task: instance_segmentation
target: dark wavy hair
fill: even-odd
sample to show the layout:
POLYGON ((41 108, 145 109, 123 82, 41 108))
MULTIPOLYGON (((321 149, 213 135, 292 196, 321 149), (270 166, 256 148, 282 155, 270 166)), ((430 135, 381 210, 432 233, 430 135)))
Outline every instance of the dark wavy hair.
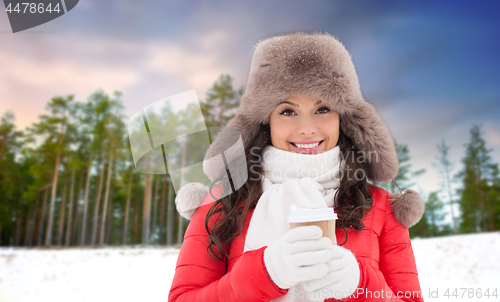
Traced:
MULTIPOLYGON (((228 176, 213 182, 211 188, 218 183, 222 183, 223 198, 217 199, 208 211, 204 226, 211 240, 206 252, 213 258, 225 261, 228 257, 229 248, 233 239, 242 233, 244 220, 248 210, 254 208, 263 192, 261 181, 263 170, 260 164, 262 158, 261 153, 265 146, 271 144, 269 124, 260 124, 260 129, 245 147, 246 164, 248 172, 248 178, 244 185, 230 194, 231 190, 231 174, 226 170, 228 176), (212 229, 209 228, 209 220, 213 225, 212 229)), ((370 210, 373 202, 371 192, 366 177, 366 160, 363 154, 353 144, 350 138, 344 134, 340 126, 338 145, 345 161, 345 166, 343 170, 339 189, 336 194, 335 212, 337 213, 336 227, 345 228, 352 228, 360 232, 364 227, 362 220, 367 210, 370 210)))

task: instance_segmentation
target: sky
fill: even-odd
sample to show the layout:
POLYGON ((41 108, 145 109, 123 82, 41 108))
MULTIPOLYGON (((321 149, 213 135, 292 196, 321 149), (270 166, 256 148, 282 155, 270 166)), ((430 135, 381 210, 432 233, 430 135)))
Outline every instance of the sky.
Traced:
POLYGON ((31 29, 13 34, 5 11, 0 11, 0 115, 10 109, 15 115, 18 128, 23 129, 37 121, 38 116, 46 112, 44 107, 52 97, 74 94, 77 101, 85 101, 90 94, 99 88, 110 94, 115 90, 122 91, 126 114, 129 118, 144 107, 159 100, 194 88, 200 100, 204 100, 208 90, 221 74, 230 74, 234 79, 234 88, 245 86, 254 47, 258 41, 269 37, 296 32, 326 32, 338 38, 350 53, 358 74, 363 97, 376 107, 397 142, 408 145, 414 169, 426 169, 426 173, 416 179, 416 188, 428 193, 440 188, 440 179, 433 164, 437 155, 436 145, 444 139, 450 147, 451 160, 455 162, 454 174, 461 169, 461 159, 473 125, 482 125, 483 135, 495 161, 500 161, 500 2, 488 0, 476 1, 396 1, 391 0, 369 1, 294 1, 286 0, 264 1, 180 1, 83 0, 70 12, 50 22, 31 29))

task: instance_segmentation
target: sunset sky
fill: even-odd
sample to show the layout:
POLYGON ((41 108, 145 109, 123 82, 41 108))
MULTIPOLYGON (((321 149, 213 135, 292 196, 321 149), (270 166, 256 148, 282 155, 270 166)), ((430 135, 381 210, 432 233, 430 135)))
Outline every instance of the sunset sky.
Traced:
POLYGON ((195 88, 199 98, 204 100, 208 88, 222 74, 233 75, 236 89, 246 84, 253 47, 258 41, 272 36, 295 32, 327 32, 338 38, 347 48, 356 67, 364 97, 377 108, 398 143, 408 144, 415 169, 425 168, 428 172, 417 179, 417 188, 427 193, 439 189, 439 179, 433 163, 437 154, 436 146, 443 138, 451 147, 451 155, 458 173, 471 126, 481 123, 484 136, 496 162, 500 162, 500 35, 500 1, 385 1, 292 1, 288 0, 262 1, 109 1, 83 0, 72 10, 54 21, 12 35, 6 12, 0 10, 0 115, 9 110, 14 112, 19 130, 36 121, 52 96, 74 94, 77 100, 83 101, 99 87, 111 95, 114 90, 122 91, 127 117, 131 116, 143 107, 166 97, 195 88))

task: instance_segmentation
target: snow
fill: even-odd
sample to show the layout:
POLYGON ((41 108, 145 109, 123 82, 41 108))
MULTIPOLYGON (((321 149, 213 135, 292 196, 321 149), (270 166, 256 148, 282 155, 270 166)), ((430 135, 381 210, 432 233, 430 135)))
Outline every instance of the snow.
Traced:
POLYGON ((0 249, 0 302, 26 302, 31 301, 44 302, 93 301, 91 302, 108 301, 166 301, 175 269, 175 265, 179 250, 170 248, 113 248, 96 249, 67 249, 53 250, 19 249, 0 249))
MULTIPOLYGON (((18 248, 0 248, 0 302, 45 302, 114 301, 127 302, 146 301, 151 302, 166 301, 174 273, 179 249, 162 247, 111 247, 107 248, 30 249, 18 248)), ((500 232, 485 233, 412 240, 424 301, 500 301, 500 232), (489 289, 490 297, 479 296, 479 292, 484 293, 489 289), (495 288, 498 297, 491 296, 495 288), (449 296, 445 296, 447 288, 449 296)))
POLYGON ((411 240, 419 274, 419 278, 425 301, 500 301, 500 232, 484 233, 411 240), (489 289, 490 295, 496 288, 497 297, 488 297, 480 296, 479 292, 484 293, 489 289), (429 298, 430 292, 437 292, 438 299, 429 298), (456 290, 458 297, 450 296, 456 290), (448 288, 450 297, 444 295, 448 288))

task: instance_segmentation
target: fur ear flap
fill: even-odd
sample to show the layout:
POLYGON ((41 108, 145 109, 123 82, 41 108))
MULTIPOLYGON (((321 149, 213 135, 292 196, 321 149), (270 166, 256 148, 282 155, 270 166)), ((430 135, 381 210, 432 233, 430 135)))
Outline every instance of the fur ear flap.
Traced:
POLYGON ((209 188, 201 183, 188 183, 182 187, 177 193, 175 200, 177 210, 181 215, 183 217, 190 220, 197 209, 201 204, 205 197, 209 192, 209 188))
POLYGON ((425 209, 425 203, 421 195, 413 190, 409 189, 399 193, 389 194, 390 203, 391 203, 395 218, 404 226, 407 228, 409 228, 414 225, 420 220, 424 213, 425 209))

